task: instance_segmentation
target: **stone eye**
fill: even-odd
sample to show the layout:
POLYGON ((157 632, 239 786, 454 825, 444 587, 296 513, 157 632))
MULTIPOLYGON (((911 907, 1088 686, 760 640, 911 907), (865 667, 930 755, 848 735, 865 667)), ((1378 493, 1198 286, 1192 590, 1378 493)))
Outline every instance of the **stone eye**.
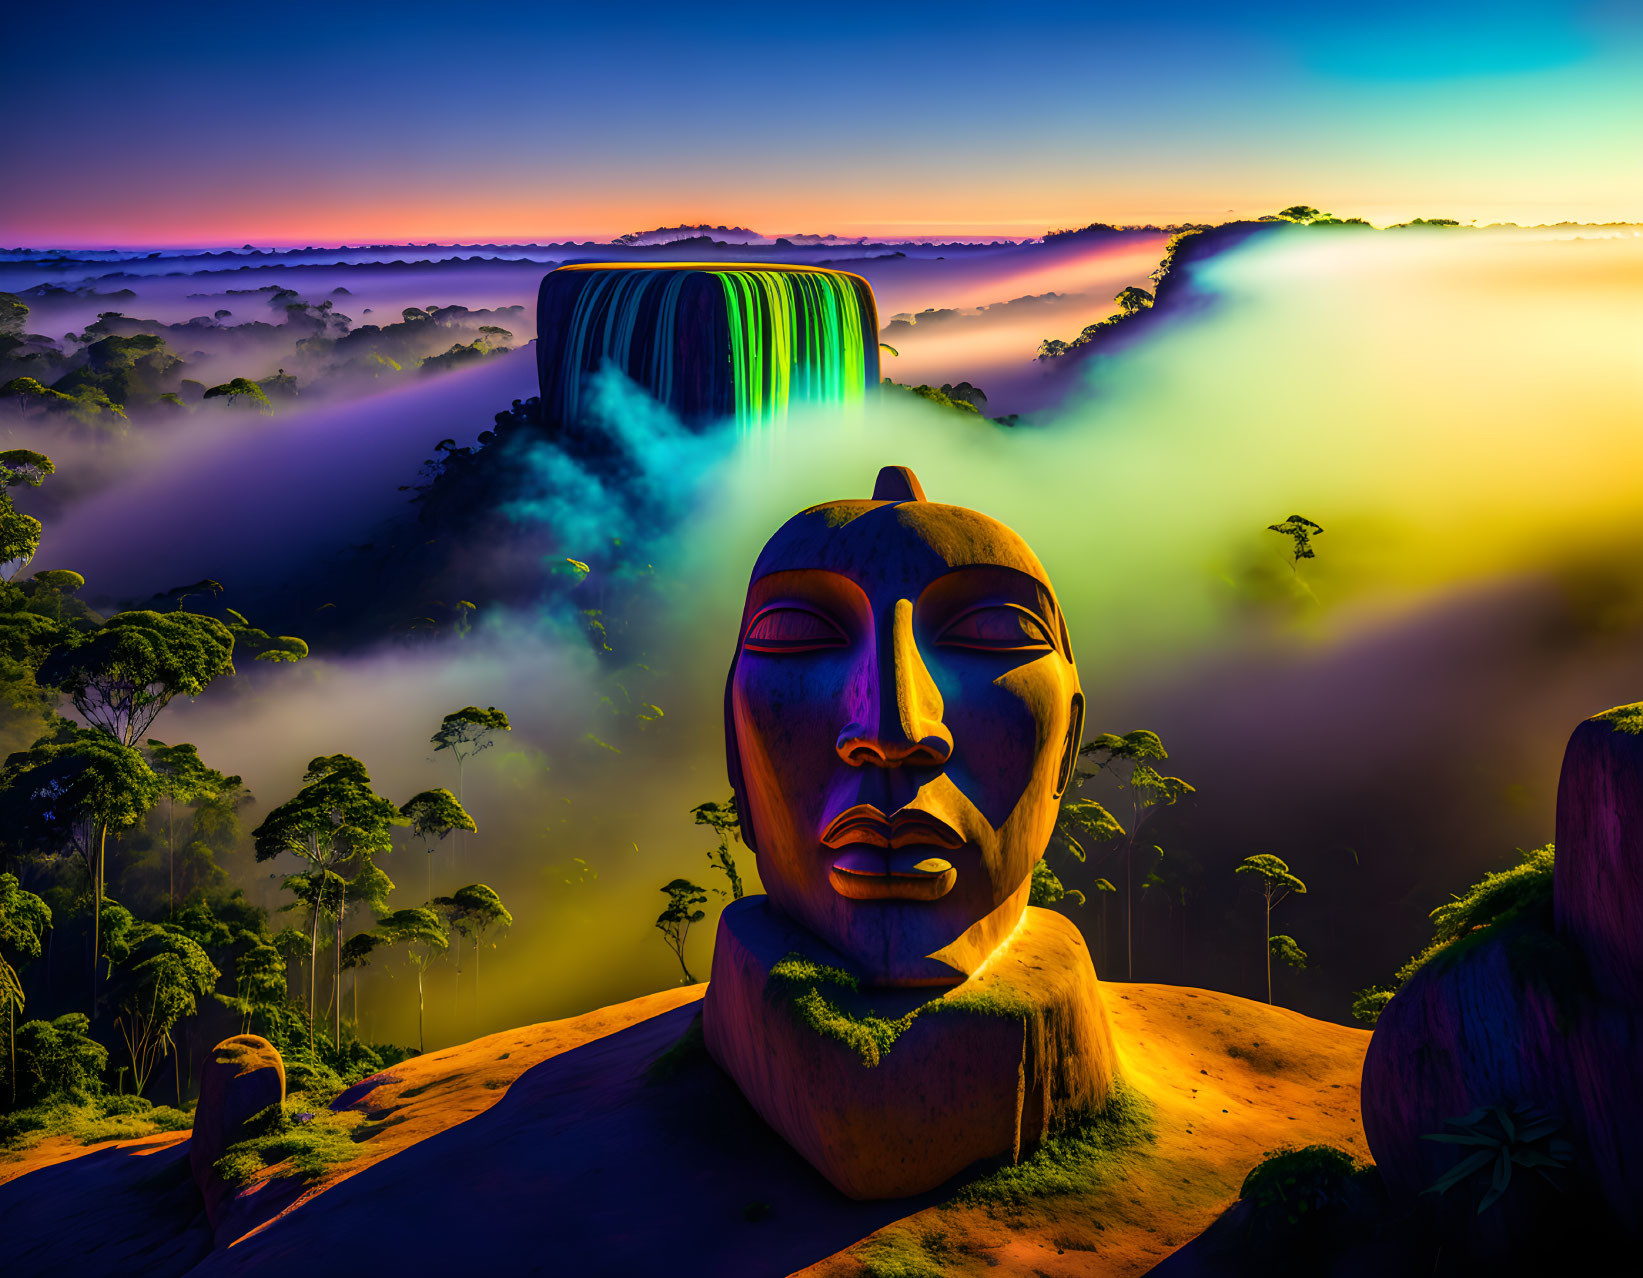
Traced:
POLYGON ((744 638, 744 647, 752 651, 776 653, 802 652, 847 646, 846 636, 832 621, 810 610, 791 606, 778 606, 766 609, 755 617, 744 638))
POLYGON ((1016 605, 988 605, 975 608, 963 614, 947 626, 939 635, 936 642, 943 646, 988 651, 1042 651, 1054 648, 1046 626, 1038 617, 1016 605))

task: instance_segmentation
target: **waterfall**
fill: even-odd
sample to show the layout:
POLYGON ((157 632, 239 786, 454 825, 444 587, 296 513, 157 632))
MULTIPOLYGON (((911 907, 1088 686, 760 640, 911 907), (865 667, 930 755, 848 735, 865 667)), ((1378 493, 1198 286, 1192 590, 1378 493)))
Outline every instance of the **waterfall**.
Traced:
POLYGON ((538 358, 544 420, 552 427, 572 426, 581 420, 585 378, 602 367, 612 364, 690 423, 733 417, 742 431, 753 432, 782 424, 793 400, 842 404, 859 403, 878 376, 876 304, 867 281, 848 273, 812 267, 697 264, 579 264, 560 268, 545 276, 539 296, 538 358))

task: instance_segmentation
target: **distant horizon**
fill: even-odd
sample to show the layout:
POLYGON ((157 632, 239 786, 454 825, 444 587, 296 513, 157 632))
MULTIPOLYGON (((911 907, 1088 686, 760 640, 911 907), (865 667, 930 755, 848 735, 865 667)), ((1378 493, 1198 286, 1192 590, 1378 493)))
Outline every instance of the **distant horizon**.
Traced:
MULTIPOLYGON (((1065 224, 1043 224, 1039 230, 953 231, 927 230, 903 232, 764 231, 741 220, 714 223, 661 225, 611 234, 570 232, 551 235, 435 238, 413 237, 341 237, 262 239, 227 236, 210 240, 133 240, 117 243, 94 239, 42 240, 35 243, 0 244, 0 252, 50 255, 63 252, 142 253, 332 252, 378 248, 501 248, 581 245, 618 246, 621 236, 706 226, 717 229, 750 231, 767 240, 804 237, 836 241, 840 248, 862 244, 984 244, 1007 241, 1020 243, 1095 225, 1110 225, 1121 231, 1166 231, 1189 226, 1258 220, 1276 210, 1260 214, 1242 214, 1214 219, 1141 222, 1094 217, 1065 224)), ((1461 229, 1547 230, 1562 227, 1643 227, 1643 217, 1603 219, 1568 217, 1555 220, 1520 222, 1507 220, 1457 219, 1461 229)), ((1374 229, 1385 230, 1415 218, 1379 222, 1364 218, 1374 229)), ((619 245, 626 248, 659 247, 664 245, 619 245)), ((771 248, 768 243, 746 245, 751 248, 771 248)), ((1428 212, 1427 217, 1451 216, 1441 212, 1428 212)))

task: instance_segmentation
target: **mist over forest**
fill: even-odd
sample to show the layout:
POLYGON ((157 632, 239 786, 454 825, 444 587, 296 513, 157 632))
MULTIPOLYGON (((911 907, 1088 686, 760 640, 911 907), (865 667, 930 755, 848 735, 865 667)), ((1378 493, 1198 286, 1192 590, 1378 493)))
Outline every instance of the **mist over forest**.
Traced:
MULTIPOLYGON (((9 494, 44 534, 14 584, 66 569, 86 579, 54 605, 65 618, 180 609, 307 645, 301 660, 250 660, 160 713, 150 735, 184 743, 249 793, 224 803, 157 805, 112 841, 107 892, 135 913, 238 888, 280 928, 305 919, 285 881, 295 862, 255 860, 250 834, 320 756, 354 755, 395 806, 432 787, 457 788, 456 764, 429 739, 453 710, 496 706, 510 725, 462 768, 463 801, 479 830, 431 842, 398 827, 384 869, 394 910, 483 881, 505 901, 513 925, 427 970, 426 1047, 585 1010, 679 983, 684 972, 654 927, 664 882, 686 876, 713 893, 683 961, 701 979, 729 881, 710 864, 717 839, 691 809, 726 797, 721 698, 748 573, 762 540, 799 507, 867 493, 881 464, 912 465, 932 499, 976 507, 1015 527, 1038 552, 1062 596, 1095 732, 1157 731, 1192 794, 1147 825, 1147 856, 1128 886, 1109 852, 1049 854, 1057 876, 1089 900, 1057 905, 1089 938, 1100 974, 1124 980, 1118 918, 1126 886, 1136 897, 1135 977, 1259 995, 1264 961, 1257 903, 1231 874, 1246 855, 1281 854, 1311 888, 1283 908, 1309 966, 1281 973, 1279 1002, 1332 1021, 1424 944, 1435 904, 1550 838, 1557 759, 1574 722, 1639 694, 1643 470, 1633 414, 1643 242, 1634 228, 1392 229, 1286 225, 1246 226, 1154 280, 1174 232, 1110 229, 1021 243, 567 245, 1 255, 0 447, 49 455, 56 473, 9 494), (596 385, 597 449, 536 428, 535 287, 556 264, 604 260, 807 261, 863 274, 878 295, 886 385, 856 416, 796 407, 780 433, 689 428, 618 376, 596 385), (1322 526, 1313 559, 1295 562, 1270 526, 1298 513, 1322 526), (167 882, 178 847, 189 849, 181 892, 167 882), (1133 313, 1115 299, 1127 288, 1149 291, 1133 313)), ((38 1004, 70 1003, 90 942, 73 929, 86 890, 72 863, 12 859, 3 866, 62 907, 38 1004)), ((365 1040, 417 1041, 416 973, 396 957, 354 971, 365 1040)), ((29 688, 0 707, 0 755, 27 750, 70 705, 29 688)), ((748 891, 759 890, 752 855, 732 842, 748 891)), ((1098 779, 1083 794, 1119 804, 1098 779)))

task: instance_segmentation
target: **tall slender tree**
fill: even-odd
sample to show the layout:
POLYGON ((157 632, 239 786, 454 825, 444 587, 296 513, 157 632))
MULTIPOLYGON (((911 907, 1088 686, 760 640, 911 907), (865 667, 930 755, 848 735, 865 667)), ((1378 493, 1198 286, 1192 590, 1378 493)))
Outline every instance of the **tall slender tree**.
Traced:
MULTIPOLYGON (((512 731, 507 714, 493 707, 468 706, 444 716, 439 727, 430 739, 436 753, 448 750, 456 762, 458 770, 457 801, 465 806, 465 762, 494 745, 497 733, 512 731)), ((456 846, 460 860, 461 839, 459 834, 456 846)))
POLYGON ((432 862, 435 845, 455 831, 462 830, 477 832, 477 824, 449 789, 437 788, 420 792, 400 807, 399 812, 403 821, 408 824, 413 835, 425 841, 427 860, 427 903, 433 902, 432 862))
MULTIPOLYGON (((458 889, 452 896, 438 898, 433 904, 448 921, 453 931, 470 941, 474 954, 474 1002, 477 1009, 479 991, 478 980, 478 955, 484 937, 494 929, 511 927, 513 918, 493 888, 477 882, 458 889)), ((458 979, 461 970, 458 962, 458 979)))
POLYGON ((149 738, 146 743, 150 765, 159 781, 159 795, 167 800, 168 906, 172 912, 176 907, 175 839, 175 806, 180 800, 186 807, 226 793, 237 793, 243 786, 240 776, 227 776, 205 765, 201 760, 196 747, 186 743, 173 746, 149 738))
MULTIPOLYGON (((709 864, 724 873, 729 885, 728 892, 732 900, 739 900, 745 893, 732 845, 741 842, 741 831, 735 798, 733 794, 725 800, 700 804, 692 809, 693 823, 711 828, 717 839, 717 848, 707 853, 709 864)), ((725 895, 725 889, 714 889, 721 896, 725 895)))
POLYGON ((43 531, 42 525, 37 519, 17 511, 9 494, 11 489, 18 486, 37 487, 56 469, 51 459, 43 454, 24 449, 0 450, 0 580, 10 582, 26 569, 37 550, 43 531))
POLYGON ((111 937, 110 952, 113 1000, 118 1009, 116 1023, 131 1058, 134 1092, 141 1096, 159 1060, 177 1050, 172 1031, 180 1021, 196 1013, 199 999, 211 992, 220 975, 203 948, 181 928, 130 920, 111 937))
MULTIPOLYGON (((391 850, 390 827, 402 820, 392 802, 372 791, 369 774, 360 760, 344 754, 316 757, 308 765, 299 794, 272 810, 252 834, 258 862, 288 853, 305 863, 313 892, 313 920, 310 939, 309 1022, 311 1043, 315 1018, 318 923, 325 896, 320 889, 329 874, 346 880, 351 869, 355 876, 374 868, 373 857, 391 850)), ((342 919, 347 904, 345 894, 337 902, 335 916, 336 981, 333 992, 337 1018, 335 1034, 340 1039, 340 973, 342 919)))
POLYGON ((7 958, 7 950, 21 963, 39 956, 45 931, 50 927, 52 915, 49 906, 38 896, 21 888, 19 881, 13 874, 0 873, 0 1001, 6 1008, 9 1063, 8 1074, 12 1108, 16 1107, 16 1073, 15 1014, 23 1010, 25 999, 17 970, 7 958))
POLYGON ((425 1051, 425 972, 449 947, 449 932, 444 922, 432 908, 414 907, 396 911, 379 921, 377 930, 388 944, 406 944, 409 961, 417 972, 418 1008, 418 1052, 425 1051))
POLYGON ((1096 763, 1094 771, 1080 771, 1077 778, 1079 786, 1103 772, 1130 798, 1130 826, 1120 834, 1125 866, 1125 930, 1126 980, 1133 980, 1135 875, 1134 855, 1143 826, 1161 809, 1172 805, 1196 789, 1182 779, 1163 775, 1152 765, 1169 757, 1158 735, 1148 730, 1137 730, 1121 735, 1102 733, 1080 747, 1079 757, 1092 757, 1096 763))
POLYGON ((1306 885, 1290 871, 1290 867, 1281 858, 1271 854, 1258 854, 1246 858, 1235 868, 1234 873, 1255 879, 1262 894, 1264 907, 1264 943, 1267 992, 1269 1004, 1273 1001, 1271 963, 1274 955, 1294 966, 1305 966, 1306 955, 1290 936, 1274 937, 1271 931, 1271 911, 1292 893, 1307 893, 1306 885))
POLYGON ((671 881, 659 889, 668 896, 668 903, 654 924, 680 963, 685 983, 694 984, 695 980, 685 961, 684 952, 690 927, 705 918, 705 911, 697 907, 705 904, 708 898, 705 889, 687 880, 680 878, 671 881))
POLYGON ((108 835, 134 825, 157 801, 160 782, 141 755, 98 731, 68 727, 55 739, 43 738, 28 750, 12 754, 0 770, 0 827, 8 844, 48 853, 73 853, 82 861, 93 900, 92 999, 95 1006, 98 960, 102 953, 102 923, 108 835))

